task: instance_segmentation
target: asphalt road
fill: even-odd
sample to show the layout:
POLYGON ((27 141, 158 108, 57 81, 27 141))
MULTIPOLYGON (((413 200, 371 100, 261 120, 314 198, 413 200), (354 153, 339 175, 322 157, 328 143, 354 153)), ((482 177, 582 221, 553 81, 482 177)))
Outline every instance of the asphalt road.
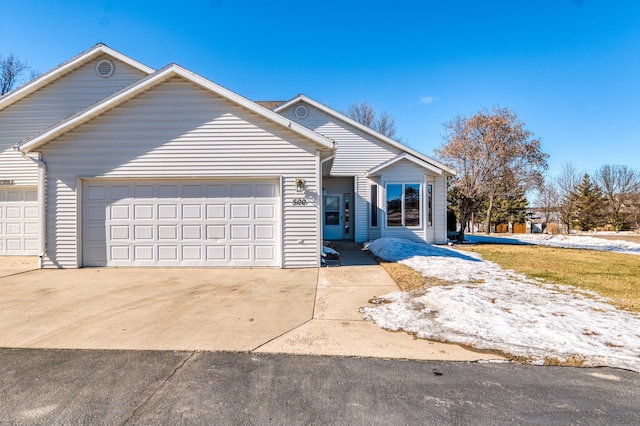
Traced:
POLYGON ((0 423, 33 425, 72 424, 126 424, 305 425, 326 424, 349 425, 379 425, 553 424, 640 424, 640 374, 607 368, 587 369, 496 364, 458 363, 236 353, 133 351, 34 350, 0 349, 0 423))

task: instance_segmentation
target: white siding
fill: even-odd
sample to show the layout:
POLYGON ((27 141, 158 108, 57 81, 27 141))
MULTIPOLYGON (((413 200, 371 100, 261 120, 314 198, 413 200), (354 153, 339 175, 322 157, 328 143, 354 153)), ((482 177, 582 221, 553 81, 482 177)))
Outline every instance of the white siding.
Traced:
POLYGON ((360 176, 356 176, 355 179, 356 194, 354 196, 354 204, 355 212, 354 216, 355 228, 355 242, 364 242, 368 240, 369 236, 369 217, 370 203, 369 196, 370 198, 369 188, 370 182, 367 178, 360 176))
POLYGON ((446 177, 441 175, 442 176, 435 176, 433 186, 433 221, 434 235, 433 240, 428 241, 437 244, 447 244, 447 228, 446 224, 447 216, 447 181, 446 177))
POLYGON ((51 142, 41 149, 48 166, 48 199, 47 224, 48 230, 46 266, 77 267, 78 220, 78 178, 89 177, 132 178, 229 178, 282 177, 282 218, 283 267, 315 267, 319 263, 318 203, 317 145, 235 104, 214 95, 180 78, 173 78, 51 142), (295 193, 295 178, 306 179, 306 194, 295 193), (306 206, 292 205, 295 198, 307 198, 306 206))
POLYGON ((102 78, 95 73, 95 66, 99 61, 109 57, 105 55, 85 64, 30 95, 0 110, 0 180, 11 179, 18 185, 37 185, 38 168, 33 162, 26 160, 10 147, 37 134, 69 116, 141 78, 146 74, 124 63, 114 59, 115 73, 109 78, 102 78))
POLYGON ((301 119, 295 116, 294 111, 295 106, 279 112, 284 116, 309 128, 324 136, 337 142, 337 148, 330 175, 337 176, 348 176, 361 175, 370 169, 398 155, 401 151, 380 141, 353 127, 310 105, 306 105, 309 111, 308 117, 301 119))

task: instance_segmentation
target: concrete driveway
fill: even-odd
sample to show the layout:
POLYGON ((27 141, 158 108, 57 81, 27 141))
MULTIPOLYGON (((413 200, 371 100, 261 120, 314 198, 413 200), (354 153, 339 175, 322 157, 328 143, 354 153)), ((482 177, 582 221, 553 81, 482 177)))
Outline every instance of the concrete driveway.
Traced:
POLYGON ((214 350, 249 351, 309 320, 313 315, 318 269, 283 270, 279 269, 148 269, 86 268, 73 270, 39 270, 0 277, 0 347, 36 348, 214 350))
POLYGON ((0 256, 0 278, 25 272, 38 269, 38 259, 34 256, 0 256))
POLYGON ((220 269, 93 268, 58 270, 30 270, 29 261, 20 262, 13 274, 0 274, 0 347, 24 348, 95 349, 206 351, 247 351, 259 353, 277 353, 468 361, 503 359, 496 354, 480 353, 455 345, 417 339, 407 333, 386 331, 363 319, 358 308, 368 305, 370 299, 399 289, 384 269, 354 243, 342 243, 342 267, 314 269, 220 269))

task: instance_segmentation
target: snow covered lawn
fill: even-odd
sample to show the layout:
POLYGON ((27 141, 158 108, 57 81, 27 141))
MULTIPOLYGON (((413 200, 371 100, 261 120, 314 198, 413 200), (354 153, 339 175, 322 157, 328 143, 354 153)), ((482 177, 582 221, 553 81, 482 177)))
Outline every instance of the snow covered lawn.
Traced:
POLYGON ((396 292, 380 297, 383 303, 373 307, 362 308, 364 318, 372 321, 382 328, 396 331, 403 330, 421 338, 459 343, 479 349, 499 350, 517 356, 527 357, 535 363, 542 363, 547 359, 569 360, 576 359, 588 366, 612 366, 640 372, 640 315, 619 310, 597 295, 572 287, 538 282, 484 260, 478 255, 444 247, 414 243, 401 239, 380 239, 369 244, 368 249, 380 258, 405 264, 424 275, 450 281, 450 285, 432 287, 418 292, 396 292))
MULTIPOLYGON (((640 244, 622 240, 608 240, 589 236, 567 235, 531 234, 510 234, 506 236, 497 236, 473 235, 465 234, 465 241, 472 243, 518 244, 527 244, 548 246, 552 247, 584 249, 615 252, 630 254, 640 255, 640 244)), ((616 234, 603 234, 604 235, 611 236, 616 234)))

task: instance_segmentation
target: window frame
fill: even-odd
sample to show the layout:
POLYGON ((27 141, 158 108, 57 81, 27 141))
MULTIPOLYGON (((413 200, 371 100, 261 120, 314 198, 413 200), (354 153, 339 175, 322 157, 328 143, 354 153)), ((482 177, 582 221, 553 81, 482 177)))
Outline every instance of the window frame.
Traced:
POLYGON ((422 215, 424 207, 424 183, 415 181, 407 181, 403 182, 385 182, 385 229, 400 229, 404 228, 409 229, 419 229, 423 227, 423 219, 422 215), (406 189, 409 185, 418 187, 419 194, 418 195, 418 206, 419 212, 417 225, 406 225, 406 189), (401 185, 401 191, 400 198, 401 204, 400 208, 401 212, 401 221, 400 225, 389 225, 389 185, 401 185))

